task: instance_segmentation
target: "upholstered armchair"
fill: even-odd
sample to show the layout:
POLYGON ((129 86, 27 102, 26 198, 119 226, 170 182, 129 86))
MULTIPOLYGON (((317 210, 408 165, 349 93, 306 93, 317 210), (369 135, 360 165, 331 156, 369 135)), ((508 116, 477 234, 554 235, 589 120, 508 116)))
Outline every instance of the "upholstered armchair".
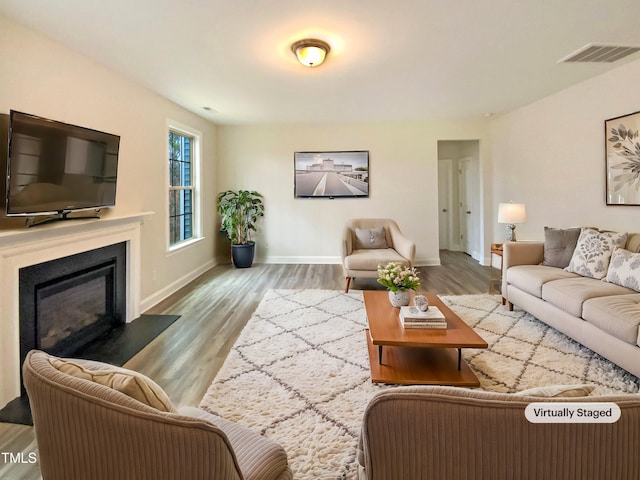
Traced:
POLYGON ((499 393, 455 387, 423 386, 388 389, 376 394, 365 410, 358 452, 359 480, 478 479, 532 479, 577 480, 611 478, 640 478, 640 457, 638 453, 640 425, 640 396, 636 394, 603 396, 553 397, 499 393), (557 402, 572 402, 575 409, 596 402, 606 402, 618 405, 622 414, 615 423, 531 423, 525 416, 525 409, 533 402, 540 402, 550 407, 557 402))
POLYGON ((403 235, 395 221, 381 218, 351 219, 347 224, 344 231, 342 261, 346 279, 345 293, 349 290, 351 279, 356 277, 377 278, 377 271, 378 265, 393 262, 399 262, 413 268, 415 253, 415 243, 403 235))
POLYGON ((157 480, 161 479, 292 480, 292 474, 288 466, 286 453, 279 445, 256 432, 195 407, 176 409, 159 386, 141 374, 98 362, 62 359, 34 350, 28 354, 23 365, 23 376, 31 407, 39 452, 38 459, 44 480, 157 480))

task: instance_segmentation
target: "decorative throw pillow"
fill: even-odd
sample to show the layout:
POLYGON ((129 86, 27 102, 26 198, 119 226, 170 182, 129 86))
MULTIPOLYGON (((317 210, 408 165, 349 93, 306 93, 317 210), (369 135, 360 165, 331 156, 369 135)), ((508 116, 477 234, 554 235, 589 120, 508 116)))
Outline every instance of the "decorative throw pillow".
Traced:
POLYGON ((546 227, 544 229, 545 238, 544 243, 544 254, 543 265, 561 268, 566 268, 569 264, 576 247, 579 236, 581 232, 580 228, 559 229, 546 227))
POLYGON ((640 252, 640 234, 638 233, 629 233, 628 235, 627 242, 625 248, 629 251, 633 253, 637 253, 640 252))
POLYGON ((383 249, 387 248, 386 233, 384 227, 379 227, 370 229, 356 228, 355 231, 356 237, 355 248, 358 249, 383 249))
POLYGON ((612 283, 635 290, 640 292, 640 253, 633 253, 622 248, 616 248, 613 253, 610 263, 606 278, 607 282, 612 283))
POLYGON ((589 228, 583 228, 580 234, 576 247, 569 264, 564 270, 587 277, 598 279, 602 279, 606 276, 609 264, 613 251, 617 247, 624 247, 626 243, 627 237, 627 233, 602 232, 589 228))
POLYGON ((109 387, 158 410, 166 412, 173 412, 177 411, 162 388, 146 376, 136 372, 122 368, 106 365, 103 369, 97 370, 86 368, 75 362, 52 357, 51 364, 61 372, 77 378, 91 381, 109 387))
POLYGON ((525 390, 515 393, 515 395, 525 396, 548 397, 578 397, 589 396, 591 392, 595 389, 595 385, 579 384, 577 385, 555 385, 538 387, 525 390))

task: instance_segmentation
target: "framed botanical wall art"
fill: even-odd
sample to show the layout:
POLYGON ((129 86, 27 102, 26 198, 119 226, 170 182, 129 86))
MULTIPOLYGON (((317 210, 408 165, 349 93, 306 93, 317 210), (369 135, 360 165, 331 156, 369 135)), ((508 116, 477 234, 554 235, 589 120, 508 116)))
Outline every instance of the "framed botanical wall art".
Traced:
POLYGON ((606 205, 640 205, 640 111, 630 114, 606 120, 605 125, 606 153, 606 205))

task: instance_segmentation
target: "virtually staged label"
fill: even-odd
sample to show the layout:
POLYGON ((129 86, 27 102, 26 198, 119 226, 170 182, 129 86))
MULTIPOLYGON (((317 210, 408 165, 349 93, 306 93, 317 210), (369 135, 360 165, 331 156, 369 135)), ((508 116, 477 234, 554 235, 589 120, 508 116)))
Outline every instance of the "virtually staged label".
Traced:
POLYGON ((525 409, 525 416, 529 422, 534 423, 614 423, 621 417, 621 410, 617 404, 609 402, 577 403, 566 402, 536 402, 528 405, 525 409))

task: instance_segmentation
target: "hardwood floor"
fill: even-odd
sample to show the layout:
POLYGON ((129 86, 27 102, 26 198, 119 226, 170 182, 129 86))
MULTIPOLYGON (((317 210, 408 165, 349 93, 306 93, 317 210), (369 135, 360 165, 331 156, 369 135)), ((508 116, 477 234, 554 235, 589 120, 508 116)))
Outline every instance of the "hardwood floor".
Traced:
MULTIPOLYGON (((217 265, 187 286, 146 312, 158 314, 180 314, 181 318, 129 361, 124 367, 141 372, 153 379, 164 389, 175 404, 197 406, 216 374, 233 344, 263 296, 268 289, 344 289, 345 283, 341 265, 286 265, 258 264, 249 269, 236 269, 230 265, 217 265)), ((435 294, 448 295, 488 293, 491 269, 480 264, 464 253, 441 251, 441 266, 419 267, 421 289, 435 294)), ((26 460, 29 453, 37 450, 32 427, 0 423, 0 452, 23 453, 26 460)), ((6 464, 4 456, 0 458, 0 479, 24 480, 41 478, 37 464, 6 464)), ((351 289, 385 289, 373 279, 355 279, 351 284, 351 289)))

